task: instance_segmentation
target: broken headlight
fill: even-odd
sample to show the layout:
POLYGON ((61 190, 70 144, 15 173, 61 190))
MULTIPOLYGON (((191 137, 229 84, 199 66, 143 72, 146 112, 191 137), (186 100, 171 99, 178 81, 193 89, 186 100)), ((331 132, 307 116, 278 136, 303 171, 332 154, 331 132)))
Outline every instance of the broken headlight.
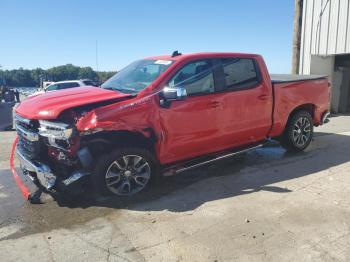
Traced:
POLYGON ((49 138, 53 139, 66 140, 72 137, 75 128, 68 124, 59 122, 54 122, 42 120, 40 120, 39 135, 49 138))

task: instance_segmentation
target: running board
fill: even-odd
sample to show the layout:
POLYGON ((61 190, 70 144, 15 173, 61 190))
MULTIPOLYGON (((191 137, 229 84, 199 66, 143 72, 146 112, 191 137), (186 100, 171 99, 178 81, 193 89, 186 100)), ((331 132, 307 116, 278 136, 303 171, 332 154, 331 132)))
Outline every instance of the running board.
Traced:
POLYGON ((170 176, 178 174, 188 170, 196 168, 205 165, 209 164, 213 162, 217 161, 234 156, 240 154, 259 148, 260 148, 266 144, 264 143, 260 144, 259 144, 252 147, 245 148, 235 151, 227 152, 219 154, 216 154, 210 157, 210 156, 203 160, 203 158, 199 159, 200 160, 197 159, 169 166, 164 168, 162 171, 163 176, 170 176))

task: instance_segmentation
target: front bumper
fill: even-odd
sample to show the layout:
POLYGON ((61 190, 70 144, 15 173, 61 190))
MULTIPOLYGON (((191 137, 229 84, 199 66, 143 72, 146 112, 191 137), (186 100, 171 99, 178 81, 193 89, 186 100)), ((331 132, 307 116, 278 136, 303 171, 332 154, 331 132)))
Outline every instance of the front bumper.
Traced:
POLYGON ((84 177, 88 176, 89 174, 88 172, 82 171, 77 170, 71 173, 66 179, 58 181, 57 177, 51 170, 49 166, 43 163, 37 161, 29 160, 22 152, 21 154, 20 148, 17 147, 17 155, 20 162, 20 168, 24 174, 29 174, 30 178, 36 179, 30 174, 35 172, 37 181, 47 190, 52 190, 59 182, 60 188, 67 188, 79 181, 84 177))
POLYGON ((35 162, 28 159, 23 155, 18 147, 17 148, 17 155, 20 162, 20 166, 23 172, 26 173, 31 172, 36 173, 36 176, 38 180, 42 186, 49 190, 53 188, 56 182, 57 177, 52 173, 50 167, 47 165, 39 162, 35 162))

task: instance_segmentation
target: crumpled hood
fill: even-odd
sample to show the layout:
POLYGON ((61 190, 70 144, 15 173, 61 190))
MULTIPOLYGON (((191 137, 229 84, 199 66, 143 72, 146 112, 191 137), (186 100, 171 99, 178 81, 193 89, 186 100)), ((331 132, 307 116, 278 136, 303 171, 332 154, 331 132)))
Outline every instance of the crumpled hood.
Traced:
POLYGON ((67 109, 89 104, 111 100, 116 100, 116 99, 130 96, 130 95, 110 90, 108 90, 96 87, 78 87, 76 88, 66 89, 53 92, 49 92, 29 98, 20 103, 16 109, 16 113, 23 117, 31 119, 53 119, 57 118, 60 113, 67 109))

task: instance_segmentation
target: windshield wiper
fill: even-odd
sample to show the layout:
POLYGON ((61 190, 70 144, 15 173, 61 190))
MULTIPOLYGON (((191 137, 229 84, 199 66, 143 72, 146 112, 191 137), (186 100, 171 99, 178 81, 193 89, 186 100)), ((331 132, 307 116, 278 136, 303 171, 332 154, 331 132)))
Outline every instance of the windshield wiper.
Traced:
POLYGON ((110 90, 117 90, 115 88, 109 87, 102 87, 103 89, 110 90))
POLYGON ((119 91, 122 92, 126 90, 122 88, 117 88, 107 87, 103 87, 103 89, 115 91, 119 91))
MULTIPOLYGON (((136 90, 131 90, 124 88, 117 88, 107 87, 103 87, 103 89, 115 91, 118 91, 124 93, 130 91, 134 91, 136 90)), ((134 97, 135 96, 137 95, 137 92, 133 92, 132 94, 128 93, 126 93, 134 97)))

